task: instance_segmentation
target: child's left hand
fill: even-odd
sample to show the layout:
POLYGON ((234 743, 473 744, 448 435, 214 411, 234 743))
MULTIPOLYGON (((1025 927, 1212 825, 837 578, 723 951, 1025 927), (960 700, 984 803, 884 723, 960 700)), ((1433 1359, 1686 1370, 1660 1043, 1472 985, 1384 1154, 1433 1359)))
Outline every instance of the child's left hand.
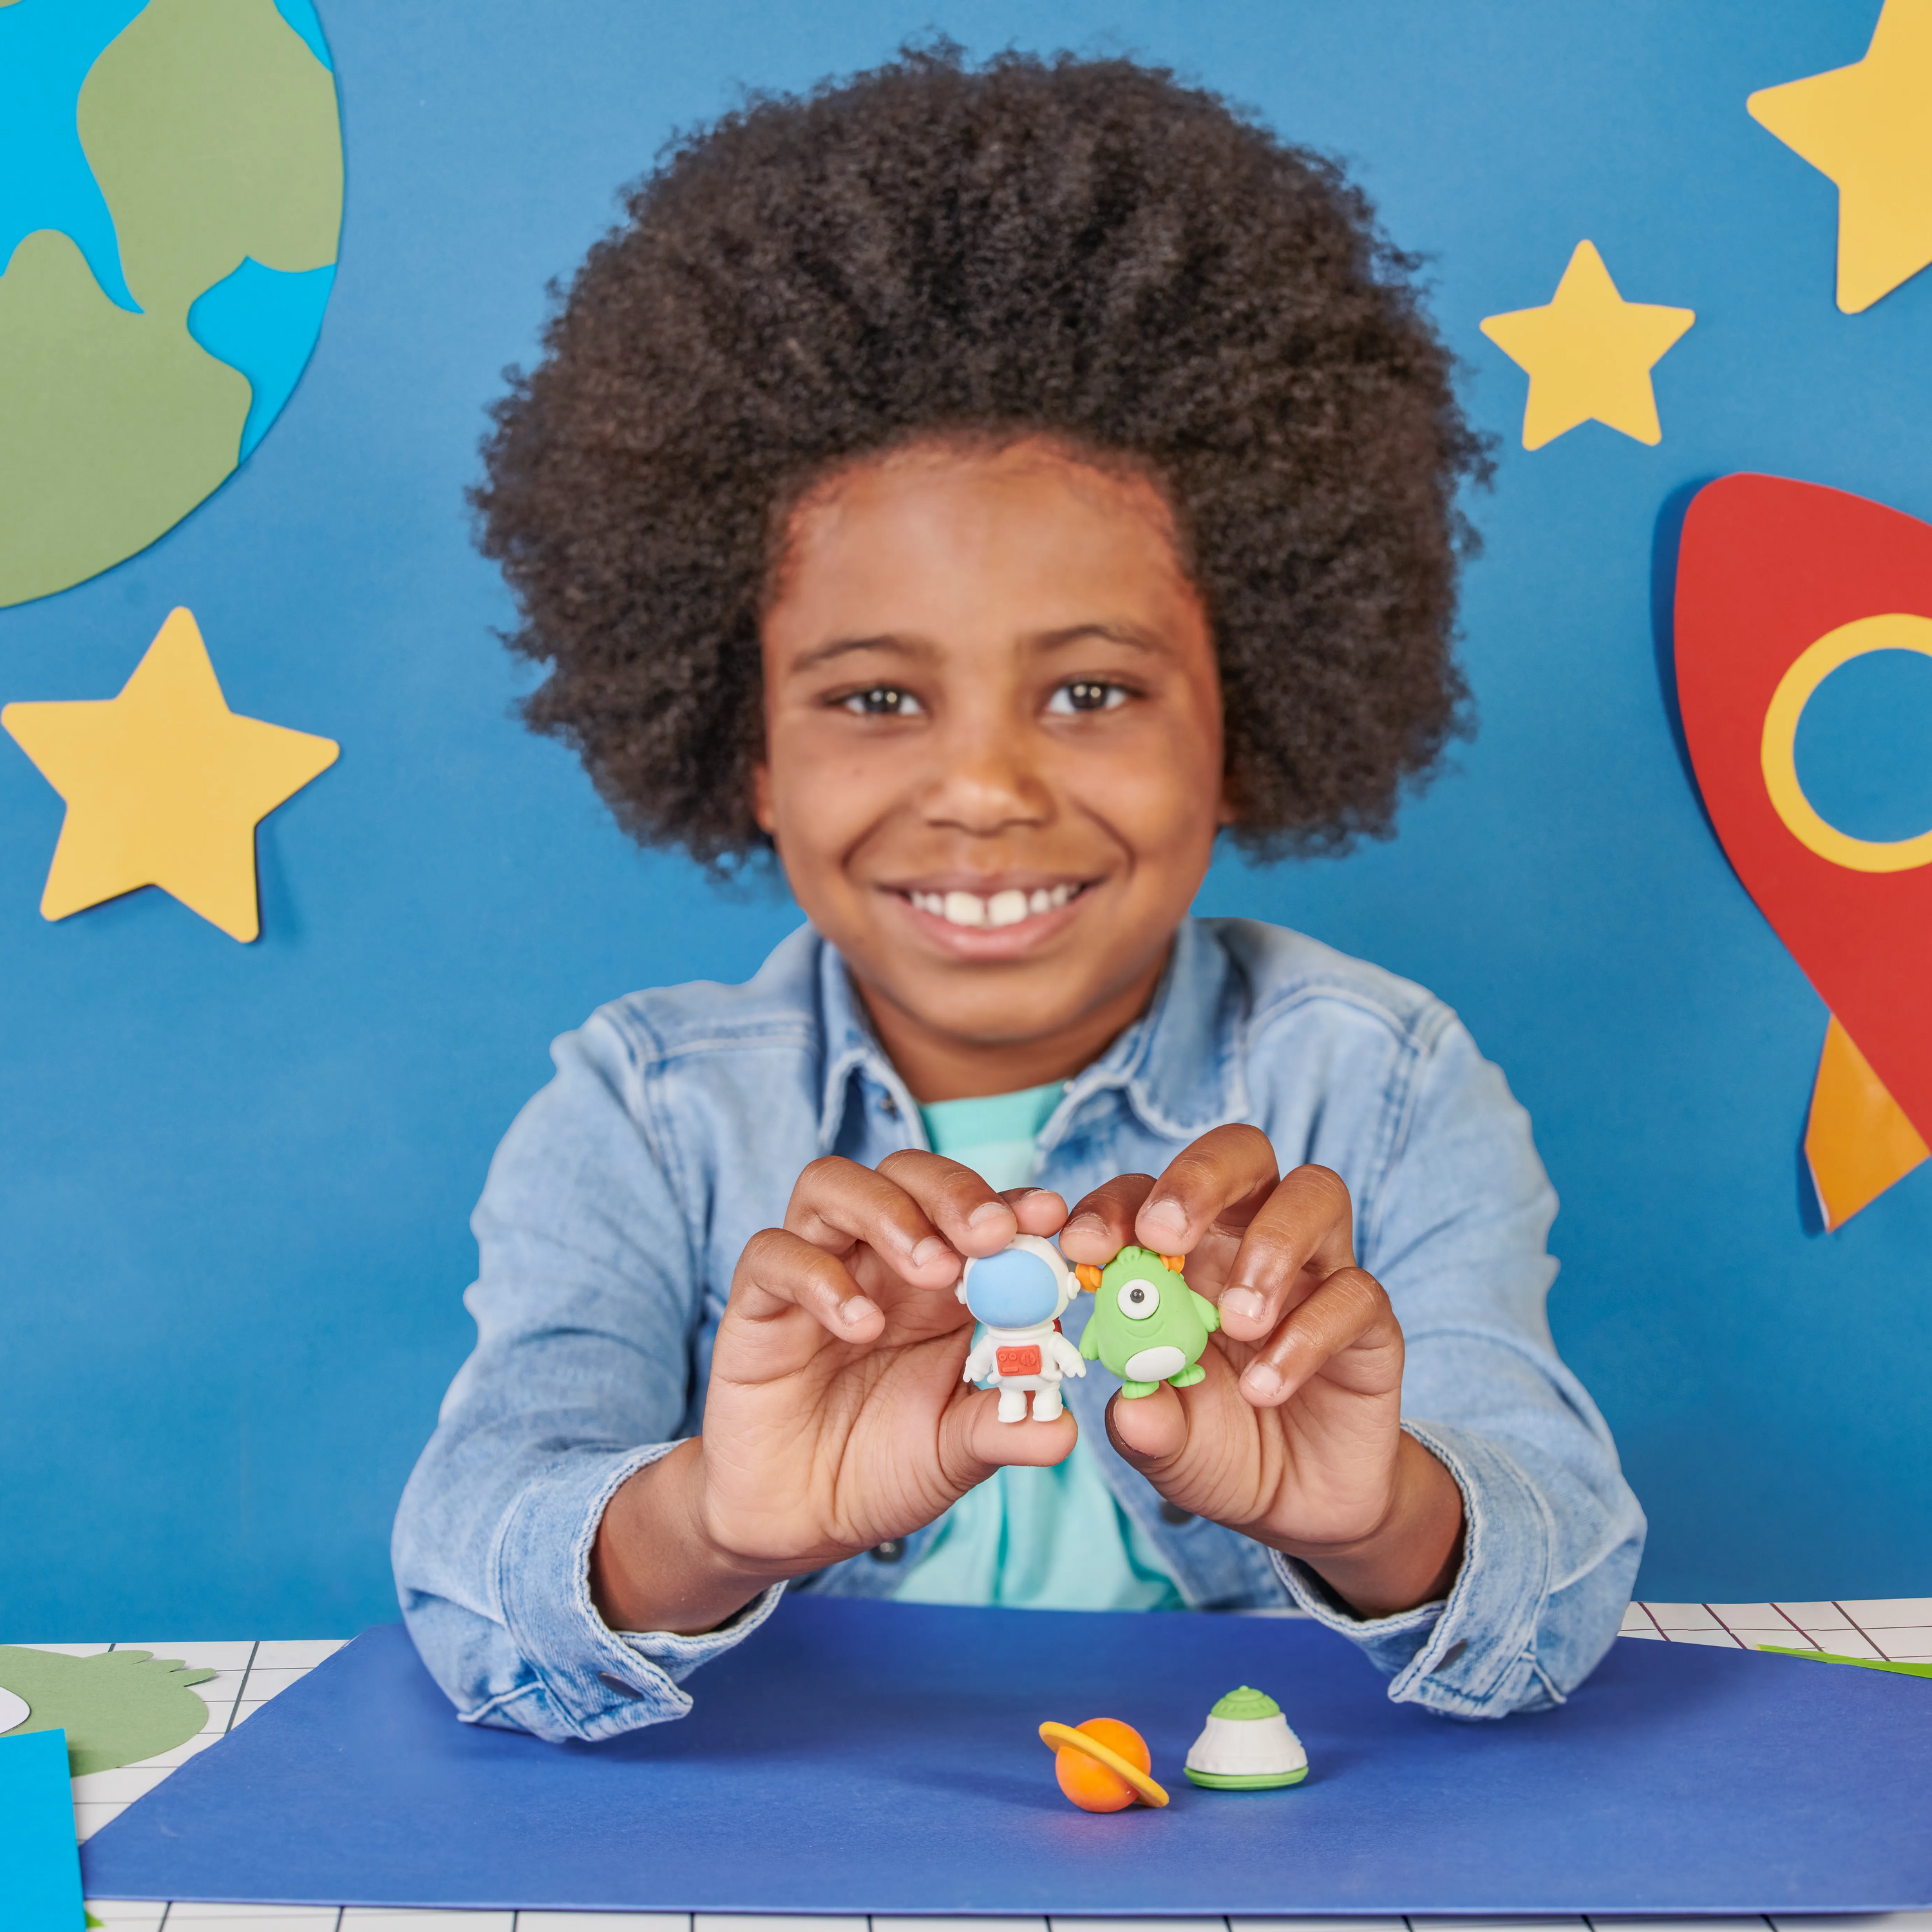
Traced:
POLYGON ((1213 1130, 1177 1156, 1157 1180, 1144 1175, 1120 1176, 1076 1204, 1060 1237, 1069 1259, 1103 1264, 1128 1242, 1185 1258, 1189 1286, 1218 1304, 1222 1324, 1202 1358, 1205 1379, 1180 1392, 1166 1386, 1134 1401, 1114 1397, 1107 1415, 1114 1446, 1170 1502, 1305 1561, 1364 1616, 1387 1615, 1445 1594, 1460 1565, 1463 1529, 1460 1493, 1445 1466, 1399 1426, 1404 1346, 1400 1324, 1382 1285, 1355 1264, 1348 1190, 1331 1170, 1309 1165, 1280 1178, 1271 1143, 1256 1128, 1237 1125, 1213 1130))

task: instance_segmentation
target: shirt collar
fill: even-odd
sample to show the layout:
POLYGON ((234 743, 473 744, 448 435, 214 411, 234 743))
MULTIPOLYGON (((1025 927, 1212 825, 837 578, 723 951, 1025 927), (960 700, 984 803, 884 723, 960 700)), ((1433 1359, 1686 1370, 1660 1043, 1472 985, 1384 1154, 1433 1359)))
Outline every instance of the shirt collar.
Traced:
MULTIPOLYGON (((1042 1138, 1051 1146, 1088 1099, 1109 1090, 1119 1092, 1149 1129, 1168 1138, 1186 1139, 1248 1112, 1246 1092, 1234 1046, 1246 985, 1210 926, 1189 918, 1178 928, 1168 962, 1148 1012, 1117 1038, 1102 1055, 1074 1078, 1042 1138)), ((819 940, 818 996, 825 1058, 819 1141, 822 1153, 835 1145, 845 1116, 852 1078, 860 1074, 891 1096, 908 1124, 917 1120, 916 1103, 878 1040, 842 959, 829 944, 819 940)))

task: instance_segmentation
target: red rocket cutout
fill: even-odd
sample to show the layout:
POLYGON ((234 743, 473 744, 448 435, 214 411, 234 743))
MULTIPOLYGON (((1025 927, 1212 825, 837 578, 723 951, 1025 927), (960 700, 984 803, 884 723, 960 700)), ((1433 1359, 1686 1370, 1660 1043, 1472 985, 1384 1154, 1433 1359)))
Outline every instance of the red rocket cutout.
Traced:
POLYGON ((1791 752, 1805 702, 1833 668, 1871 650, 1932 651, 1932 526, 1882 505, 1816 484, 1742 473, 1711 483, 1694 499, 1681 537, 1675 611, 1675 666, 1683 724, 1704 802, 1739 879, 1834 1016, 1820 1068, 1806 1148, 1827 1226, 1837 1226, 1925 1157, 1932 1124, 1932 834, 1891 842, 1854 839, 1819 817, 1799 786, 1791 752))

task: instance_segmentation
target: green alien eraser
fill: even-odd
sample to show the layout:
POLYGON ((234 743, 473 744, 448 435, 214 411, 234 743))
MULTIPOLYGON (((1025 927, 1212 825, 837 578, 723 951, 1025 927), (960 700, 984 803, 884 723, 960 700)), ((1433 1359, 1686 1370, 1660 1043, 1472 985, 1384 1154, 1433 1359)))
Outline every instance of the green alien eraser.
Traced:
POLYGON ((1095 1309, 1083 1335, 1081 1353, 1088 1360, 1097 1360, 1122 1380, 1121 1394, 1131 1400, 1150 1395, 1163 1381, 1180 1388, 1202 1381, 1204 1372, 1199 1364, 1209 1334, 1220 1325, 1214 1304, 1190 1288, 1181 1271, 1180 1259, 1130 1245, 1099 1274, 1095 1309))

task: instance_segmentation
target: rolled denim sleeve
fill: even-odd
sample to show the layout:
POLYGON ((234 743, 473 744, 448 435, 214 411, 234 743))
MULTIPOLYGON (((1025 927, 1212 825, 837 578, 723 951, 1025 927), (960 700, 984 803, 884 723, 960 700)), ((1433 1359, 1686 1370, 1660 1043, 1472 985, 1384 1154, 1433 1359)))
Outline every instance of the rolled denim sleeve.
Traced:
POLYGON ((1598 1662, 1616 1635, 1641 1556, 1646 1524, 1619 1468, 1610 1430, 1581 1384, 1558 1356, 1546 1323, 1546 1300, 1557 1270, 1546 1245, 1558 1203, 1533 1144, 1528 1116, 1460 1023, 1447 1016, 1432 1037, 1414 1046, 1414 1078, 1390 1090, 1408 1101, 1390 1122, 1390 1152, 1374 1184, 1359 1191, 1360 1258, 1388 1290, 1406 1334, 1405 1428, 1445 1465, 1461 1491, 1466 1552, 1448 1598, 1384 1618, 1354 1618, 1306 1565, 1276 1555, 1276 1568, 1298 1605, 1357 1643, 1390 1678, 1390 1696, 1463 1718, 1490 1718, 1559 1704, 1598 1662))
POLYGON ((615 1019, 602 1014, 553 1047, 556 1077, 526 1107, 497 1152, 472 1223, 480 1250, 480 1275, 464 1298, 478 1328, 478 1344, 444 1399, 436 1430, 406 1487, 393 1534, 392 1557, 404 1618, 424 1662, 466 1721, 522 1730, 552 1740, 602 1738, 684 1714, 692 1707, 681 1680, 768 1616, 780 1592, 769 1591, 718 1630, 697 1637, 613 1630, 598 1613, 588 1587, 590 1550, 606 1504, 625 1480, 669 1450, 690 1406, 701 1288, 688 1222, 668 1164, 676 1155, 653 1130, 650 1057, 615 1019))

